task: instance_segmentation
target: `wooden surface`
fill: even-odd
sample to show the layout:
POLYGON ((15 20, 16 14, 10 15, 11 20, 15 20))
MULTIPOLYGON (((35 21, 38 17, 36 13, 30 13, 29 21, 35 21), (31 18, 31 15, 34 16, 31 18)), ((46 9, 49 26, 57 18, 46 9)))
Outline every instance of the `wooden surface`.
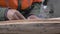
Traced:
POLYGON ((52 18, 50 19, 45 19, 33 20, 19 20, 7 21, 0 21, 0 34, 59 34, 60 32, 60 19, 52 18))

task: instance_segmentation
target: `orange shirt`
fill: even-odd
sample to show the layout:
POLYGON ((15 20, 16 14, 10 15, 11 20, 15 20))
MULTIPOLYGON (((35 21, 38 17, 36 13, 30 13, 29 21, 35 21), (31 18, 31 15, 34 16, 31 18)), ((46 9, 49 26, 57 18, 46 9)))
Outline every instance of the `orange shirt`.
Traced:
MULTIPOLYGON (((18 7, 18 0, 7 0, 9 1, 4 0, 0 0, 0 6, 3 7, 8 7, 13 9, 17 9, 18 7)), ((22 0, 21 5, 21 9, 23 10, 27 8, 32 5, 33 2, 41 2, 41 0, 22 0)))
POLYGON ((33 2, 42 2, 42 0, 33 0, 33 2))
POLYGON ((25 9, 30 6, 31 6, 33 2, 42 2, 42 0, 22 0, 22 8, 20 9, 25 9))
POLYGON ((9 1, 4 0, 0 0, 0 6, 3 7, 7 7, 15 9, 17 9, 18 5, 18 1, 16 0, 7 0, 9 1))

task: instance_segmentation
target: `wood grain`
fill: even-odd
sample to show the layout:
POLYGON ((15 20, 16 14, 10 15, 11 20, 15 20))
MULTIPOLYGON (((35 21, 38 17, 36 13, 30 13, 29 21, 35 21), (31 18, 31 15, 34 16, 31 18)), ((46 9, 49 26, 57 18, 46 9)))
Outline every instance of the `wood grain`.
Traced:
POLYGON ((0 21, 0 34, 59 34, 60 32, 60 19, 54 18, 50 18, 52 19, 44 19, 32 20, 17 20, 5 21, 0 21))

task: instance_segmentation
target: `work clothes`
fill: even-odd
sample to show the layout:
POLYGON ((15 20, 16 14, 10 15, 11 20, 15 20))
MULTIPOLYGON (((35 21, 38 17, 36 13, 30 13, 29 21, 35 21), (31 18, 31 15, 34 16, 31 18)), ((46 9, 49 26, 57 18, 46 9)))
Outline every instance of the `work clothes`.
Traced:
POLYGON ((31 3, 38 2, 42 2, 42 0, 0 0, 0 6, 3 7, 7 7, 15 9, 19 8, 18 7, 18 1, 20 1, 21 7, 22 10, 27 8, 31 6, 33 4, 31 3))

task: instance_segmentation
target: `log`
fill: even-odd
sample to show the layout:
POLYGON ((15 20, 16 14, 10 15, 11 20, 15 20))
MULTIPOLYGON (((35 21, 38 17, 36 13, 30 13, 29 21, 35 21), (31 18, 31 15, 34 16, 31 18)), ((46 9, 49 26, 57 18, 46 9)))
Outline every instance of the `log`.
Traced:
POLYGON ((45 19, 33 20, 18 20, 6 21, 0 21, 0 34, 60 34, 60 19, 50 18, 52 19, 45 19))

